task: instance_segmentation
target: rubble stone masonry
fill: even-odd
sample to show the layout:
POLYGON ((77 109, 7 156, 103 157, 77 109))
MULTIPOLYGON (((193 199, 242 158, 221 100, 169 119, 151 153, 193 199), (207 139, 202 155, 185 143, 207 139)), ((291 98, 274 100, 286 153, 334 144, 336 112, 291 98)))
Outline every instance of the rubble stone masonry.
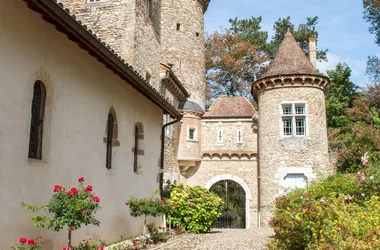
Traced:
POLYGON ((272 208, 274 204, 274 199, 279 193, 279 184, 278 173, 279 169, 292 169, 290 173, 294 173, 294 170, 301 169, 312 172, 316 177, 330 173, 329 167, 327 134, 326 125, 325 98, 324 93, 322 89, 314 87, 284 87, 263 91, 259 93, 259 137, 261 180, 261 191, 262 189, 261 203, 263 223, 265 226, 270 218, 272 208), (307 136, 291 137, 286 137, 282 136, 281 125, 281 104, 284 102, 305 102, 307 113, 306 118, 307 136))
POLYGON ((205 99, 204 95, 205 89, 205 68, 204 45, 204 7, 199 1, 189 0, 162 0, 162 11, 161 15, 162 31, 161 36, 162 58, 160 62, 173 65, 173 71, 184 86, 191 94, 189 100, 195 102, 204 109, 205 105, 205 99))

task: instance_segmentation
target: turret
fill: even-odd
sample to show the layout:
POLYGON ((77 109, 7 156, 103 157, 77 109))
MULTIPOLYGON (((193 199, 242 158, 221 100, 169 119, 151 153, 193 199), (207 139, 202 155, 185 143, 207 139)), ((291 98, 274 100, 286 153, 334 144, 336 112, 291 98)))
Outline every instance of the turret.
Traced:
POLYGON ((329 173, 325 101, 325 91, 329 82, 328 78, 316 70, 297 43, 292 34, 288 30, 282 42, 275 58, 264 75, 252 84, 252 93, 258 102, 259 114, 259 162, 260 166, 259 189, 266 192, 259 194, 262 224, 266 225, 270 218, 273 203, 276 196, 283 194, 296 187, 304 187, 315 178, 329 173))

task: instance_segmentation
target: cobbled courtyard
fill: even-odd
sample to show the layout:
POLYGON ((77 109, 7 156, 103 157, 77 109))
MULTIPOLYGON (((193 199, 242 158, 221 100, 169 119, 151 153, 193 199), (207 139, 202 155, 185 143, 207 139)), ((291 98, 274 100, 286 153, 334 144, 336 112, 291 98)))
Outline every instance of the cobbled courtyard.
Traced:
POLYGON ((159 246, 152 249, 157 250, 213 250, 258 250, 265 249, 265 245, 273 234, 272 229, 268 228, 253 228, 251 229, 214 229, 213 233, 201 234, 189 234, 172 239, 164 245, 159 246))

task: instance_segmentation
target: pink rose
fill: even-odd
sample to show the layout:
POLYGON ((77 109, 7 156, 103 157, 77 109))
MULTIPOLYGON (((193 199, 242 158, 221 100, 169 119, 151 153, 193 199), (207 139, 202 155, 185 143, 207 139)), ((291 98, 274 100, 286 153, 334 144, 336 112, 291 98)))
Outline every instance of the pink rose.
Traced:
POLYGON ((78 194, 78 189, 74 187, 72 189, 71 187, 71 192, 74 194, 78 194))
POLYGON ((93 198, 92 196, 92 200, 98 203, 100 202, 100 198, 98 196, 94 196, 93 198))
POLYGON ((70 191, 66 194, 70 197, 74 194, 72 193, 74 192, 70 191))
POLYGON ((31 246, 35 245, 35 243, 34 239, 29 239, 27 242, 28 245, 31 246))
POLYGON ((84 182, 84 177, 79 177, 78 180, 78 182, 84 182))
POLYGON ((20 238, 19 241, 22 245, 23 244, 27 242, 27 239, 25 238, 20 238))
POLYGON ((58 185, 55 185, 54 188, 54 192, 58 192, 62 190, 62 187, 58 185))
POLYGON ((102 244, 100 247, 100 250, 104 250, 104 246, 102 244))
POLYGON ((88 185, 85 189, 84 191, 87 192, 91 192, 92 190, 92 186, 90 185, 88 185))

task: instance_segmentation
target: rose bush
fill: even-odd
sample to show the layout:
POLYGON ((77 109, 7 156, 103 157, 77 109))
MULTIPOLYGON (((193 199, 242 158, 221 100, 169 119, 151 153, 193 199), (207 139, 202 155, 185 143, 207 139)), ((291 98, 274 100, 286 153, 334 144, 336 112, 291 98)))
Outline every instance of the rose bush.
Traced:
POLYGON ((53 189, 53 195, 47 205, 38 206, 22 203, 22 207, 23 207, 34 212, 43 210, 50 213, 51 217, 41 215, 37 215, 32 218, 35 222, 35 227, 46 227, 56 232, 62 229, 68 230, 68 248, 71 248, 71 237, 72 231, 79 229, 83 225, 87 225, 91 224, 98 225, 101 223, 95 218, 95 214, 100 208, 99 203, 100 201, 99 197, 92 193, 92 185, 84 185, 84 178, 80 177, 78 180, 78 187, 73 187, 69 190, 59 185, 55 185, 53 189))
POLYGON ((221 216, 223 208, 223 201, 215 194, 200 186, 185 186, 182 184, 173 184, 170 193, 170 204, 171 208, 168 214, 167 221, 175 226, 183 226, 187 231, 195 233, 204 233, 208 231, 210 227, 212 227, 218 217, 221 216))
POLYGON ((366 164, 362 160, 362 156, 367 153, 367 160, 372 162, 376 162, 380 163, 380 129, 378 129, 372 125, 358 123, 353 126, 351 131, 345 134, 343 140, 343 146, 338 158, 337 166, 339 171, 343 172, 350 171, 352 172, 359 171, 364 168, 366 164))
POLYGON ((41 244, 39 242, 41 238, 40 236, 35 237, 37 238, 26 239, 28 238, 21 237, 19 240, 19 244, 16 245, 12 247, 12 249, 17 250, 40 250, 40 248, 41 244))

